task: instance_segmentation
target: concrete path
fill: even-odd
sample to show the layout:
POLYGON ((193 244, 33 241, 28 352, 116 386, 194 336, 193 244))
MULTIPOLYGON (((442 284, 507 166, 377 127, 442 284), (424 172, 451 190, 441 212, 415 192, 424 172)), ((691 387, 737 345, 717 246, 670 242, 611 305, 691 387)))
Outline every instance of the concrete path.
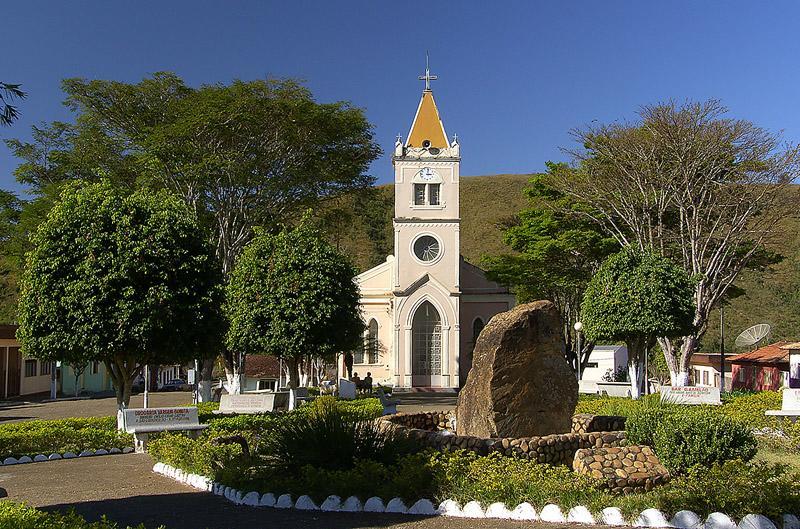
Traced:
POLYGON ((444 529, 478 528, 519 529, 533 526, 539 529, 553 529, 572 526, 556 524, 536 524, 497 520, 481 520, 434 517, 427 518, 404 515, 386 515, 331 513, 309 513, 297 511, 237 506, 216 496, 195 490, 152 472, 152 461, 147 455, 129 454, 0 467, 0 485, 10 499, 46 509, 66 510, 72 508, 87 519, 94 521, 105 515, 122 526, 143 523, 149 529, 163 525, 168 529, 201 529, 260 528, 279 529, 319 527, 329 529, 359 528, 444 529))
MULTIPOLYGON (((73 417, 99 417, 116 415, 116 398, 107 398, 45 402, 30 400, 8 401, 0 403, 0 424, 35 419, 59 419, 73 417)), ((398 393, 395 398, 401 401, 397 411, 412 412, 455 409, 456 394, 438 393, 398 393)), ((191 392, 155 392, 150 394, 150 407, 184 406, 192 401, 191 392)), ((131 397, 131 407, 142 407, 142 394, 131 397)))

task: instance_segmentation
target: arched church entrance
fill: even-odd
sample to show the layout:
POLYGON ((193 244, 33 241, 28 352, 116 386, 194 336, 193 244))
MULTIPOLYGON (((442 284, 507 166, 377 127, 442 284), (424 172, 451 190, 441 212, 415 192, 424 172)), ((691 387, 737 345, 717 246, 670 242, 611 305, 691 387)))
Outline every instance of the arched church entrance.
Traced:
POLYGON ((412 386, 440 386, 442 367, 442 327, 440 315, 434 306, 428 301, 424 301, 417 309, 412 320, 412 386))

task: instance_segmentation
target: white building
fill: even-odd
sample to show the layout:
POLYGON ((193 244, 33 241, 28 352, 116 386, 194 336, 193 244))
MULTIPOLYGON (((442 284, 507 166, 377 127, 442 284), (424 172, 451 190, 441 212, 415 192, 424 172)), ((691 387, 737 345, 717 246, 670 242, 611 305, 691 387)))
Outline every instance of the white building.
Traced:
POLYGON ((586 367, 581 374, 580 387, 581 393, 596 393, 598 389, 596 383, 602 381, 604 376, 608 373, 613 373, 620 369, 627 369, 628 354, 627 349, 624 345, 596 345, 591 353, 586 367))
POLYGON ((428 82, 434 78, 426 70, 424 90, 406 142, 397 139, 393 153, 395 180, 394 254, 387 257, 384 263, 359 275, 357 281, 361 291, 361 305, 368 328, 365 337, 365 348, 354 355, 354 371, 363 379, 369 371, 375 382, 401 387, 457 388, 465 382, 476 337, 491 317, 514 306, 514 297, 504 288, 486 279, 482 270, 462 259, 459 244, 460 218, 459 208, 460 146, 456 138, 448 139, 428 82))

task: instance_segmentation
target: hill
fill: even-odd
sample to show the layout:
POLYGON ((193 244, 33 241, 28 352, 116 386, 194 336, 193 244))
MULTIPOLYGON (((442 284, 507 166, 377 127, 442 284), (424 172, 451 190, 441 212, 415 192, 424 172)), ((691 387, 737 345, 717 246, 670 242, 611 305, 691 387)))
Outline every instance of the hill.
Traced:
MULTIPOLYGON (((770 323, 773 327, 772 339, 800 340, 800 221, 797 217, 785 218, 779 227, 779 236, 770 243, 770 247, 784 256, 784 260, 765 271, 744 271, 736 285, 746 292, 725 307, 725 336, 726 350, 732 351, 735 338, 742 330, 757 323, 770 323)), ((461 210, 461 253, 472 263, 480 265, 482 256, 498 254, 507 251, 502 241, 502 230, 499 226, 503 219, 515 214, 528 204, 522 192, 530 175, 520 174, 462 177, 460 190, 461 210)), ((380 263, 392 250, 393 185, 377 187, 363 197, 349 197, 341 201, 327 215, 335 220, 329 234, 339 247, 351 256, 362 271, 380 263)), ((715 311, 709 318, 709 328, 703 343, 703 350, 719 351, 719 312, 715 311)))

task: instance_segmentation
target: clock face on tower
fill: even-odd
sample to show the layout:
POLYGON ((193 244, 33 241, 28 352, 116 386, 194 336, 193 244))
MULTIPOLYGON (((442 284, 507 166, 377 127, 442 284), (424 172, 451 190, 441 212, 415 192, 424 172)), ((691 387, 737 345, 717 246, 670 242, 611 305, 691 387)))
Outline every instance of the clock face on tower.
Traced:
POLYGON ((420 170, 418 174, 419 178, 425 181, 430 181, 437 177, 438 173, 433 169, 429 167, 425 167, 420 170))

